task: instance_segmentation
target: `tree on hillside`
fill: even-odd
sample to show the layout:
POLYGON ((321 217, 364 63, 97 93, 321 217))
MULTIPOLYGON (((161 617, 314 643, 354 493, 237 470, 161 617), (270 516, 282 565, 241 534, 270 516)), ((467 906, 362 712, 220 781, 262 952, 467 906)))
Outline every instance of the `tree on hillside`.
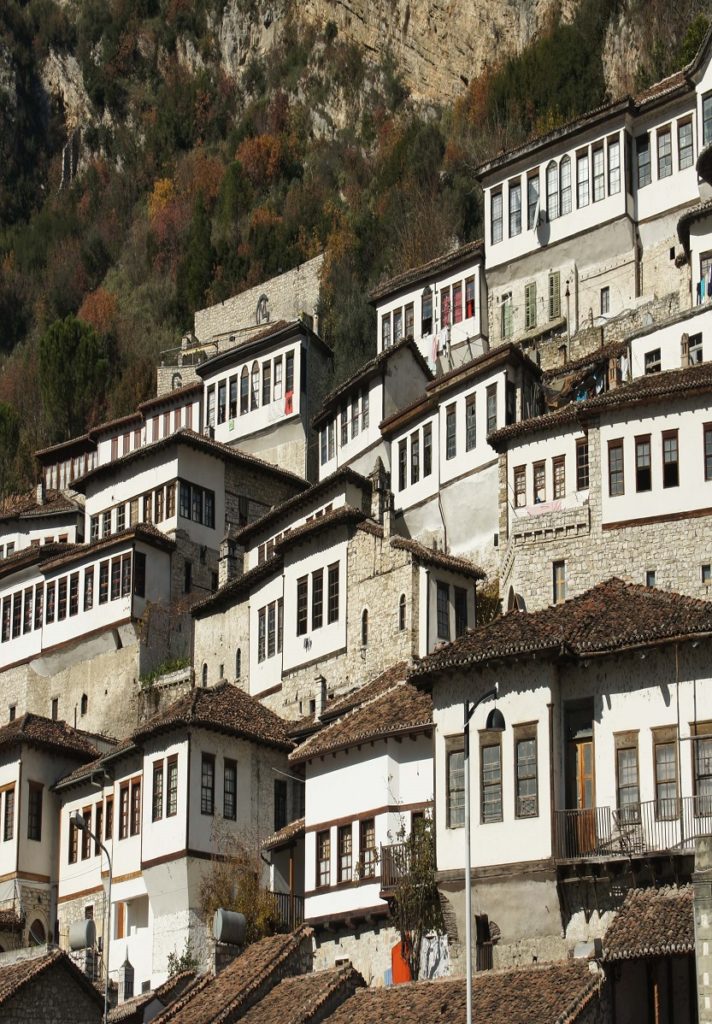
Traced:
POLYGON ((40 387, 49 434, 53 440, 64 440, 83 432, 92 413, 96 415, 103 402, 109 376, 109 363, 105 347, 92 327, 72 315, 52 323, 39 340, 39 365, 40 387))
POLYGON ((19 417, 13 408, 5 402, 0 402, 0 498, 4 499, 16 489, 17 471, 17 461, 20 431, 20 422, 19 417))
POLYGON ((211 240, 211 226, 203 196, 200 191, 196 197, 184 255, 177 272, 177 304, 185 324, 189 323, 194 312, 204 306, 207 291, 212 279, 215 255, 211 240))

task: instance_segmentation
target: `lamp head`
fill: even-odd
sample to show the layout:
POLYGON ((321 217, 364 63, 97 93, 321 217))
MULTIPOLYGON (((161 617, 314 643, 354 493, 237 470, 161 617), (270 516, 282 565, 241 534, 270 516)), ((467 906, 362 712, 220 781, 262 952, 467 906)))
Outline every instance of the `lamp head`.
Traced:
POLYGON ((74 814, 70 815, 70 823, 73 823, 77 828, 83 832, 88 829, 88 825, 82 813, 78 811, 75 811, 74 814))
POLYGON ((487 717, 485 729, 489 732, 505 732, 505 721, 501 711, 495 707, 489 713, 487 717))

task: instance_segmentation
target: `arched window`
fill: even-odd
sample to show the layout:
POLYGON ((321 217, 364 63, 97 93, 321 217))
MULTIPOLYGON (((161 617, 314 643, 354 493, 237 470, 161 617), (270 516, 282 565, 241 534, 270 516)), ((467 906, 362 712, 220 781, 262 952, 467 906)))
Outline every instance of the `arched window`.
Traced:
POLYGON ((173 391, 182 387, 182 375, 178 372, 174 372, 172 376, 171 386, 172 386, 173 391))
POLYGON ((202 669, 202 684, 203 688, 206 688, 208 684, 208 668, 207 663, 204 663, 202 669))
POLYGON ((87 714, 88 706, 88 698, 86 694, 83 694, 81 698, 80 707, 81 716, 85 716, 87 714))
POLYGON ((256 410, 259 406, 260 376, 259 368, 259 364, 256 360, 252 365, 251 378, 251 410, 256 410))
POLYGON ((569 156, 564 156, 561 161, 559 170, 560 190, 560 213, 562 216, 571 212, 572 206, 571 162, 569 156))
POLYGON ((558 169, 555 161, 551 161, 547 166, 546 177, 547 199, 547 216, 550 221, 556 219, 559 215, 559 190, 558 169))
POLYGON ((406 626, 406 595, 401 593, 399 601, 399 631, 405 630, 406 626))
POLYGON ((249 404, 249 374, 248 369, 245 365, 241 371, 240 382, 240 415, 244 414, 248 412, 249 404))
POLYGON ((241 676, 241 650, 239 647, 236 652, 235 669, 235 675, 237 680, 239 680, 241 676))
POLYGON ((263 293, 259 298, 256 309, 256 321, 257 325, 269 322, 269 316, 268 299, 267 295, 263 293))
POLYGON ((35 918, 30 927, 28 938, 30 946, 38 946, 46 944, 46 930, 41 920, 35 918))
POLYGON ((362 646, 366 646, 368 643, 368 610, 364 609, 362 612, 361 623, 361 642, 362 646))

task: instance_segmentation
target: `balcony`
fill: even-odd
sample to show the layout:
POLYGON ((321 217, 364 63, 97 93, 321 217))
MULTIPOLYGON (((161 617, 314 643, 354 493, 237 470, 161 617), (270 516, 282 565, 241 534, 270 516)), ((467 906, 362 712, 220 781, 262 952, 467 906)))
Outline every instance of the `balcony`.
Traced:
POLYGON ((696 837, 712 835, 712 798, 695 796, 643 802, 618 810, 603 806, 581 810, 560 810, 555 812, 555 843, 554 856, 557 861, 606 860, 637 857, 664 853, 691 854, 696 837))
POLYGON ((275 911, 279 927, 291 932, 304 922, 304 900, 302 896, 290 893, 270 891, 269 895, 273 898, 275 905, 275 911))
POLYGON ((407 843, 397 843, 399 844, 381 845, 380 861, 381 873, 381 895, 385 898, 393 893, 399 881, 409 874, 411 862, 411 846, 407 843))

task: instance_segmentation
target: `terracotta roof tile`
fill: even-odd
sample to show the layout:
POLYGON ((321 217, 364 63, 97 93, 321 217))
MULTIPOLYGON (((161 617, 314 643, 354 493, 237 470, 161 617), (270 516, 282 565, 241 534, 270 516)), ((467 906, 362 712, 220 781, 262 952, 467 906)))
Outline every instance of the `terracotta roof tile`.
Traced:
POLYGON ((304 834, 305 826, 305 819, 302 817, 289 823, 281 829, 277 830, 262 843, 263 850, 272 850, 289 844, 304 834))
POLYGON ((538 652, 582 657, 617 652, 627 648, 644 647, 683 638, 712 634, 712 603, 611 578, 577 597, 534 613, 512 612, 474 629, 425 658, 410 675, 413 680, 449 669, 507 657, 538 652))
POLYGON ((47 515, 53 515, 65 513, 83 513, 82 509, 77 502, 61 491, 51 490, 46 491, 42 502, 38 504, 36 489, 24 494, 8 496, 2 503, 0 507, 0 521, 47 515))
POLYGON ((293 745, 288 736, 286 722, 258 701, 238 687, 227 682, 211 688, 197 688, 171 705, 167 709, 134 731, 133 738, 135 742, 172 730, 190 727, 199 727, 248 739, 286 750, 291 750, 293 745))
POLYGON ((75 480, 73 485, 78 491, 88 483, 120 470, 124 467, 144 459, 175 444, 184 444, 196 450, 205 452, 227 461, 252 466, 260 469, 269 475, 277 476, 305 490, 308 486, 307 481, 290 471, 281 468, 241 449, 227 445, 184 427, 159 440, 143 446, 119 458, 96 467, 75 480))
POLYGON ((314 972, 284 979, 244 1015, 240 1017, 241 1024, 307 1024, 315 1018, 321 1022, 331 1006, 345 1001, 359 988, 365 987, 365 980, 350 964, 332 969, 314 972))
POLYGON ((569 361, 562 365, 544 371, 542 375, 544 381, 549 381, 564 377, 598 363, 603 362, 614 356, 622 354, 627 350, 628 344, 626 340, 610 342, 575 360, 569 361))
POLYGON ((88 740, 86 736, 71 727, 62 720, 52 720, 28 712, 0 728, 0 749, 6 749, 21 744, 25 744, 76 757, 85 761, 91 760, 97 757, 99 752, 95 745, 88 740))
MULTIPOLYGON (((603 982, 602 972, 592 973, 587 961, 577 960, 516 969, 479 972, 474 975, 472 988, 473 1020, 490 1024, 574 1024, 593 1001, 598 999, 603 982)), ((462 1024, 465 1018, 466 987, 464 977, 433 981, 421 981, 381 988, 359 989, 327 1019, 330 1024, 373 1024, 384 1021, 394 1024, 414 1024, 434 1020, 441 1024, 462 1024)))
POLYGON ((409 552, 420 562, 456 572, 463 573, 476 580, 482 580, 486 578, 484 571, 469 560, 426 547, 413 539, 394 536, 390 540, 391 547, 409 552))
POLYGON ((11 963, 0 967, 0 1007, 16 996, 27 985, 32 983, 44 972, 57 967, 66 971, 71 975, 73 981, 89 993, 98 1007, 103 1007, 103 997, 87 978, 63 951, 56 949, 50 952, 11 963))
POLYGON ((363 381, 371 378, 399 352, 408 350, 428 381, 433 380, 433 374, 411 336, 400 340, 395 344, 383 350, 365 363, 353 374, 326 396, 319 410, 312 420, 312 424, 317 430, 328 417, 345 393, 363 381))
POLYGON ((679 886, 670 886, 657 889, 633 889, 628 892, 621 908, 606 932, 603 942, 603 961, 615 961, 695 953, 693 901, 692 885, 679 886))
POLYGON ((154 397, 143 402, 138 405, 138 409, 144 412, 160 406, 188 396, 192 394, 202 394, 203 390, 203 384, 200 380, 182 386, 160 395, 154 397))
POLYGON ((230 580, 214 593, 193 605, 191 611, 192 617, 201 618, 212 613, 222 607, 228 607, 238 598, 249 591, 257 583, 267 578, 282 567, 283 559, 281 554, 276 554, 234 579, 230 580))
POLYGON ((293 933, 265 938, 249 946, 216 976, 204 975, 154 1020, 154 1024, 219 1024, 235 1020, 284 976, 300 973, 306 955, 311 956, 311 929, 303 925, 293 933))
POLYGON ((712 389, 712 363, 707 362, 684 368, 645 375, 619 387, 583 401, 571 403, 551 413, 517 422, 491 433, 488 437, 489 444, 497 450, 504 450, 511 439, 583 420, 605 410, 661 401, 679 396, 709 393, 712 389))
POLYGON ((402 661, 393 665, 373 679, 332 702, 327 703, 323 710, 321 717, 322 721, 328 721, 337 716, 342 715, 367 701, 381 695, 391 689, 395 685, 406 681, 410 670, 408 662, 402 661))
POLYGON ((443 271, 472 257, 479 255, 484 255, 484 241, 480 239, 469 242, 414 268, 409 269, 385 280, 378 284, 369 294, 369 298, 372 303, 396 291, 443 271))
MULTIPOLYGON (((330 345, 304 321, 299 319, 290 321, 280 320, 267 325, 264 329, 255 331, 207 359, 196 366, 196 373, 203 378, 224 367, 251 356, 253 351, 262 347, 262 343, 270 341, 284 340, 297 334, 306 334, 329 354, 334 355, 330 345)), ((211 342, 207 340, 200 343, 199 347, 203 347, 211 342)), ((224 339, 225 332, 215 336, 224 339)))
POLYGON ((137 523, 132 527, 121 532, 112 534, 93 543, 87 544, 68 545, 69 549, 53 558, 43 562, 43 571, 50 571, 66 564, 86 557, 131 540, 141 541, 171 551, 175 548, 175 541, 152 524, 146 523, 137 523))
POLYGON ((127 737, 116 744, 113 748, 81 766, 64 776, 56 782, 54 788, 57 789, 77 783, 90 778, 110 763, 119 758, 137 751, 136 745, 131 737, 127 737))
POLYGON ((32 546, 15 551, 12 555, 0 560, 0 578, 11 575, 15 572, 30 566, 47 562, 54 558, 76 550, 78 545, 66 543, 52 543, 39 546, 32 546))
POLYGON ((192 970, 185 970, 171 977, 165 982, 154 990, 142 993, 121 1003, 109 1011, 109 1022, 125 1022, 125 1024, 144 1024, 144 1009, 155 1000, 159 1001, 166 1007, 183 993, 196 977, 196 972, 192 970))
POLYGON ((299 763, 328 752, 345 749, 359 743, 427 728, 432 725, 432 702, 428 694, 423 693, 406 683, 400 683, 334 721, 309 738, 290 754, 290 762, 299 763))
POLYGON ((365 513, 361 510, 349 505, 342 505, 291 530, 275 543, 275 552, 279 554, 303 538, 320 532, 333 526, 357 524, 363 521, 366 517, 365 513))
POLYGON ((370 481, 350 467, 343 467, 299 493, 274 506, 256 521, 245 526, 235 534, 235 539, 244 546, 248 546, 255 535, 266 529, 273 523, 286 513, 292 513, 301 508, 316 504, 318 499, 324 492, 328 492, 335 483, 352 483, 361 488, 366 495, 370 497, 371 487, 370 481))

